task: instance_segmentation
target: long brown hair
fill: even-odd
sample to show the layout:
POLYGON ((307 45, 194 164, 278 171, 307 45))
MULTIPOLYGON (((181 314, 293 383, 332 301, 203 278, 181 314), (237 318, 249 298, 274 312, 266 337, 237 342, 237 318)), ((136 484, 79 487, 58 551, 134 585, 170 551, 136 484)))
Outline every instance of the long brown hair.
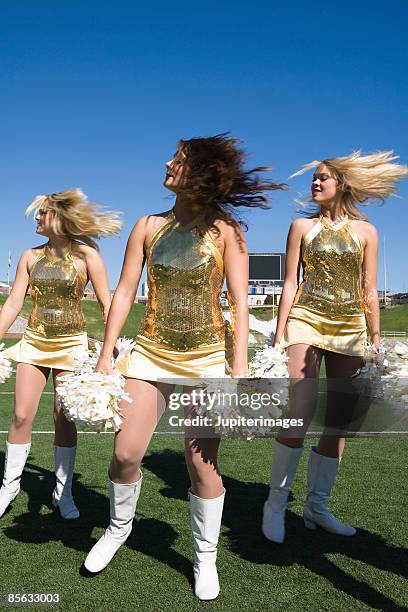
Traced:
POLYGON ((217 219, 221 219, 230 224, 240 222, 235 212, 238 207, 253 207, 268 208, 269 204, 268 191, 287 189, 286 185, 262 179, 258 173, 271 170, 267 167, 258 167, 245 171, 246 152, 239 146, 240 141, 226 133, 222 133, 211 137, 180 140, 178 146, 178 152, 186 156, 187 173, 185 183, 182 188, 181 192, 199 207, 208 212, 207 217, 212 223, 217 219))

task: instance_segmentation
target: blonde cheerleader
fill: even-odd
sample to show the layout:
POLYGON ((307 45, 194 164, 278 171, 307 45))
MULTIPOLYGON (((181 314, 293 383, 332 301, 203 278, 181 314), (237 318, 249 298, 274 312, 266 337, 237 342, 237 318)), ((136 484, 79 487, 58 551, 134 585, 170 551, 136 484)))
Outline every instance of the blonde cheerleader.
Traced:
POLYGON ((303 419, 304 424, 291 438, 282 432, 278 434, 272 467, 269 496, 264 505, 262 528, 265 536, 271 541, 282 543, 285 537, 285 512, 288 495, 303 449, 303 440, 315 410, 317 395, 317 385, 321 362, 324 356, 328 383, 328 402, 325 426, 317 447, 311 451, 308 467, 308 493, 304 513, 305 526, 313 530, 318 526, 334 534, 353 536, 356 530, 333 516, 327 507, 345 445, 345 433, 358 397, 352 385, 352 378, 362 366, 366 348, 366 322, 377 351, 380 345, 379 306, 377 292, 377 232, 358 209, 357 204, 366 204, 375 199, 383 201, 396 192, 396 183, 408 174, 408 168, 394 162, 398 158, 390 152, 380 152, 366 155, 356 152, 348 156, 315 161, 305 166, 293 176, 314 168, 310 197, 318 209, 311 217, 294 220, 288 234, 285 279, 279 310, 275 342, 285 346, 289 360, 289 375, 292 380, 290 396, 290 416, 303 419), (303 269, 303 280, 299 286, 298 276, 301 265, 303 269))
MULTIPOLYGON (((58 384, 57 376, 74 369, 75 360, 88 346, 85 319, 80 305, 88 280, 92 283, 106 321, 111 299, 105 267, 99 254, 96 240, 105 235, 117 235, 121 226, 118 214, 101 211, 97 205, 88 203, 86 196, 78 188, 62 192, 39 196, 27 207, 26 216, 33 212, 35 216, 37 235, 48 238, 46 243, 26 250, 19 260, 15 281, 11 293, 0 312, 0 339, 20 313, 28 287, 32 301, 32 310, 22 340, 5 351, 6 356, 17 362, 14 414, 7 438, 4 475, 0 495, 0 517, 20 491, 20 479, 30 450, 32 427, 43 389, 52 369, 54 387, 58 384)), ((75 425, 67 420, 55 401, 54 414, 55 436, 54 440, 56 484, 52 494, 52 503, 66 520, 80 517, 72 496, 72 484, 77 438, 75 425)))

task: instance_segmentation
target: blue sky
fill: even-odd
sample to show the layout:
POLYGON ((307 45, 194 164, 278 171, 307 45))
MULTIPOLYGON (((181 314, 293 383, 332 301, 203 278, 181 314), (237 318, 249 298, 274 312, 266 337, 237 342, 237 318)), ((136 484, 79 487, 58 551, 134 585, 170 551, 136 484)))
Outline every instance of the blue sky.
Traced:
MULTIPOLYGON (((283 181, 301 165, 313 159, 345 154, 357 148, 369 151, 393 148, 408 164, 407 111, 408 103, 406 69, 408 4, 404 0, 376 3, 364 0, 321 4, 301 1, 283 2, 151 2, 87 0, 17 0, 0 4, 2 177, 0 217, 4 237, 0 244, 0 278, 6 277, 8 249, 12 250, 13 272, 20 251, 41 242, 23 215, 27 203, 38 193, 59 191, 72 186, 81 186, 90 199, 124 212, 125 225, 121 237, 102 240, 101 249, 113 288, 117 283, 127 236, 138 216, 168 208, 172 205, 162 184, 165 161, 171 156, 178 139, 229 131, 243 139, 249 155, 249 165, 272 165, 274 178, 283 181)), ((406 248, 408 217, 408 180, 400 188, 401 199, 368 209, 369 218, 387 240, 388 288, 408 291, 406 248)), ((291 180, 288 193, 274 193, 272 209, 244 214, 249 226, 247 237, 250 251, 283 251, 288 227, 295 215, 294 198, 309 187, 308 175, 291 180)), ((383 285, 380 264, 379 288, 383 285)))

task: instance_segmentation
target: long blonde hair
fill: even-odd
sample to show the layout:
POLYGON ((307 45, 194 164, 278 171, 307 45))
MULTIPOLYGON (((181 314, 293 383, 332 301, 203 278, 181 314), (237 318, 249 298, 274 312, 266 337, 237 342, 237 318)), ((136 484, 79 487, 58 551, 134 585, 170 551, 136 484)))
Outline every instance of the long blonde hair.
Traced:
POLYGON ((41 207, 54 212, 51 226, 54 233, 59 236, 68 236, 84 243, 99 251, 96 240, 106 235, 118 235, 122 225, 119 212, 111 211, 103 212, 102 207, 96 204, 89 203, 86 195, 78 188, 73 188, 68 190, 47 195, 38 195, 26 209, 24 216, 28 217, 32 211, 34 216, 41 207))
MULTIPOLYGON (((292 174, 291 179, 323 164, 328 167, 338 182, 338 192, 341 192, 340 212, 352 219, 365 219, 364 215, 357 209, 356 204, 367 205, 376 200, 384 202, 386 198, 395 194, 397 190, 395 183, 408 175, 408 166, 393 162, 399 158, 392 150, 363 155, 358 151, 354 151, 350 156, 329 158, 322 160, 316 160, 305 165, 298 171, 292 174)), ((312 201, 308 198, 308 202, 312 201)))

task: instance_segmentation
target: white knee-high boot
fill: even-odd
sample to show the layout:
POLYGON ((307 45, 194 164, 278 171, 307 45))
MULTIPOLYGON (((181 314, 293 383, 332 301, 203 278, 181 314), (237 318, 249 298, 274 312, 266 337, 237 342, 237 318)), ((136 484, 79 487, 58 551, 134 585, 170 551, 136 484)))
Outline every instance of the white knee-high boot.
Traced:
POLYGON ((9 505, 15 498, 18 494, 20 490, 20 482, 22 473, 31 447, 31 443, 23 444, 13 444, 6 442, 5 466, 4 469, 3 483, 0 492, 0 517, 3 515, 9 505))
POLYGON ((214 599, 218 596, 220 589, 216 566, 217 548, 220 530, 225 494, 225 488, 223 494, 217 498, 209 499, 204 499, 196 496, 189 491, 190 509, 191 526, 194 543, 195 557, 193 570, 195 583, 195 595, 201 600, 210 600, 214 599))
POLYGON ((313 448, 309 456, 308 472, 308 494, 303 516, 306 528, 314 529, 318 526, 334 534, 346 536, 353 536, 356 532, 355 528, 343 523, 335 517, 328 509, 328 504, 332 488, 336 478, 340 463, 340 458, 333 458, 318 454, 313 448))
POLYGON ((58 507, 62 518, 67 519, 77 519, 80 515, 79 511, 74 502, 72 495, 72 484, 75 460, 77 447, 63 447, 54 445, 54 450, 55 466, 56 484, 52 496, 52 503, 54 507, 58 507))
POLYGON ((276 441, 272 465, 270 487, 269 494, 263 509, 262 530, 265 537, 271 541, 278 543, 283 543, 285 538, 285 514, 289 492, 303 451, 303 447, 297 448, 288 447, 276 441))
POLYGON ((132 524, 136 509, 137 502, 139 498, 142 482, 142 472, 139 480, 130 484, 118 484, 109 480, 110 510, 110 523, 104 534, 93 547, 86 558, 84 565, 87 570, 92 573, 96 573, 102 570, 107 566, 122 544, 126 541, 132 530, 132 524))

